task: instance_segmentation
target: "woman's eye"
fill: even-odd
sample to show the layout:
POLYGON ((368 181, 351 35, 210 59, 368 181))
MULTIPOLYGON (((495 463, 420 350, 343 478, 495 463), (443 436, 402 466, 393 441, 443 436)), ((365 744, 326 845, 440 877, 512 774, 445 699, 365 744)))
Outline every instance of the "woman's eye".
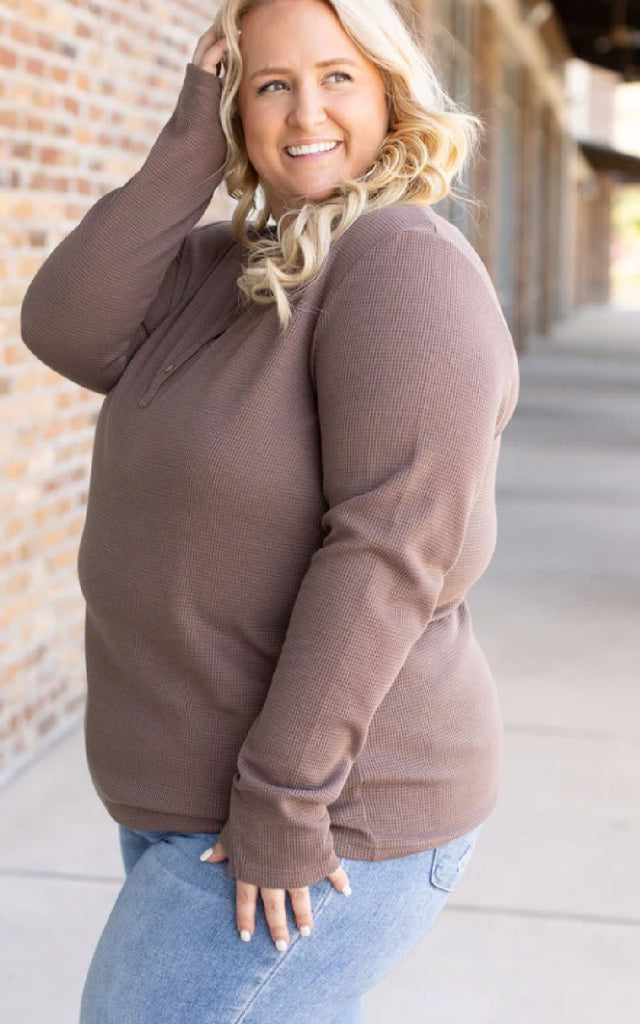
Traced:
MULTIPOLYGON (((270 86, 275 85, 281 84, 286 85, 286 83, 281 80, 274 80, 267 83, 258 89, 257 92, 259 94, 269 91, 276 91, 270 89, 270 86)), ((330 78, 336 75, 342 76, 345 79, 351 80, 351 76, 347 73, 343 72, 334 72, 326 77, 330 78)))
POLYGON ((282 81, 274 81, 267 83, 259 88, 256 93, 260 94, 266 92, 267 90, 272 91, 269 87, 273 85, 284 84, 282 81))

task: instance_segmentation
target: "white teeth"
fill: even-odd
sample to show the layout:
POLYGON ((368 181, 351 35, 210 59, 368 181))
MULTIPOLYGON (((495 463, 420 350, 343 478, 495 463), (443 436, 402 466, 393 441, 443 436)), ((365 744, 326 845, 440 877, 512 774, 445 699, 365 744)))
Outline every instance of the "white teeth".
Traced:
POLYGON ((293 147, 287 147, 287 151, 290 155, 295 156, 303 155, 311 153, 330 151, 336 148, 339 142, 327 143, 293 147))

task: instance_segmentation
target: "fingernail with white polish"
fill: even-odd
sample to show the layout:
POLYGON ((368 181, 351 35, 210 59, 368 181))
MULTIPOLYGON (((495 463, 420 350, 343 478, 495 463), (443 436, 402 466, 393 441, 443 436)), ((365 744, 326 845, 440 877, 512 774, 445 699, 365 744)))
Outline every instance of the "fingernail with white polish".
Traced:
POLYGON ((350 885, 346 885, 343 889, 344 890, 341 890, 343 895, 347 896, 351 896, 352 892, 350 885))
POLYGON ((240 936, 243 942, 249 942, 251 938, 251 934, 248 930, 244 929, 242 929, 240 933, 240 936))
POLYGON ((213 851, 213 847, 211 847, 207 849, 200 855, 200 861, 204 861, 205 860, 211 855, 213 851))
POLYGON ((311 930, 309 926, 305 925, 304 925, 300 927, 300 933, 304 936, 308 936, 311 934, 311 930))
POLYGON ((287 949, 287 945, 288 945, 286 941, 282 939, 275 941, 276 948, 280 951, 284 951, 287 949))

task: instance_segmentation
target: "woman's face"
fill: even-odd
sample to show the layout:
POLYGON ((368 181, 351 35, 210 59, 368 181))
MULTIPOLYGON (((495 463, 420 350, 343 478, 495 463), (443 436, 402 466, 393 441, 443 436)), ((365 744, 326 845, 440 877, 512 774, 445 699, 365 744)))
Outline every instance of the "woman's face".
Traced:
POLYGON ((370 168, 389 128, 384 80, 376 66, 363 56, 346 35, 333 11, 321 0, 278 0, 276 4, 252 9, 243 17, 239 45, 243 61, 243 74, 238 93, 238 103, 248 156, 258 175, 276 221, 287 208, 328 197, 343 175, 359 177, 370 168), (299 143, 338 142, 335 150, 304 156, 291 156, 286 147, 299 143))

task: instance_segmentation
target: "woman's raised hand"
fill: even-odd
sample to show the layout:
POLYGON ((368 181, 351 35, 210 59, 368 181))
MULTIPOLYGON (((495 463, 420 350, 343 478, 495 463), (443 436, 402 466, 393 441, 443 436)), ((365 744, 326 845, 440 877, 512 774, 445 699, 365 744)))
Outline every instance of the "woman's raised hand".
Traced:
POLYGON ((224 54, 228 49, 228 43, 226 37, 215 40, 215 30, 212 25, 199 39, 197 43, 192 57, 191 62, 206 71, 212 74, 218 75, 218 67, 221 63, 222 58, 224 54))

